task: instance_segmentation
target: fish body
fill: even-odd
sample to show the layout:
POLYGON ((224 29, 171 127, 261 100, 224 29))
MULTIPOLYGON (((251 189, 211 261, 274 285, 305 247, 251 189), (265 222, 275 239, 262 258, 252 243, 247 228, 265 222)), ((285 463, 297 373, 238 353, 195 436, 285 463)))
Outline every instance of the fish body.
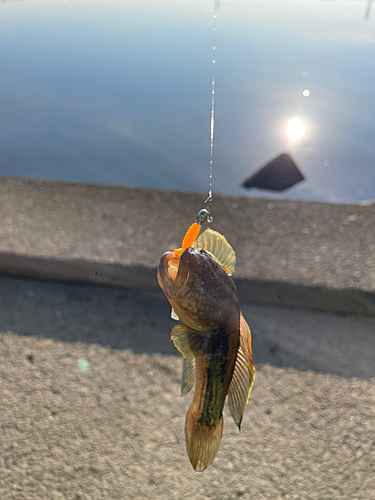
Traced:
POLYGON ((212 462, 216 455, 220 444, 223 428, 223 408, 227 395, 230 412, 239 427, 251 389, 254 373, 252 360, 250 331, 239 309, 237 289, 230 276, 235 267, 235 253, 222 235, 207 229, 192 245, 179 251, 165 253, 161 258, 158 270, 158 281, 180 322, 172 331, 171 337, 176 347, 184 357, 182 389, 184 395, 193 387, 195 378, 195 394, 187 414, 185 425, 185 433, 188 456, 195 470, 202 471, 212 462))

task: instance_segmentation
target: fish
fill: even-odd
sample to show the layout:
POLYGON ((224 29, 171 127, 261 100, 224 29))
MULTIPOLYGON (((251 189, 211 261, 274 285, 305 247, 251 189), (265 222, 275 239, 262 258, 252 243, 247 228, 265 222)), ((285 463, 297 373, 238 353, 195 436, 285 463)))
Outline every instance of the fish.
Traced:
POLYGON ((255 373, 252 354, 250 329, 239 308, 238 293, 231 276, 235 270, 236 262, 235 252, 223 235, 209 228, 198 237, 200 225, 195 222, 188 230, 183 240, 181 248, 166 252, 161 257, 157 272, 158 282, 172 308, 172 317, 180 322, 172 329, 171 338, 177 350, 183 355, 183 366, 181 386, 181 395, 187 394, 195 386, 195 392, 185 420, 185 433, 187 454, 195 471, 202 472, 212 463, 218 451, 223 433, 223 410, 226 399, 231 414, 239 429, 253 384, 255 373))

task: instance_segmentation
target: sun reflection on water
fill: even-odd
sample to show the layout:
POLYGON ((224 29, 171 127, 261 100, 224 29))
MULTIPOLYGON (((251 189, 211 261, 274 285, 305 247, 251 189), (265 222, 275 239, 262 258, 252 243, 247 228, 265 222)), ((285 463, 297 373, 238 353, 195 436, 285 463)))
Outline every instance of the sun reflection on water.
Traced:
POLYGON ((286 132, 291 142, 295 142, 297 141, 304 135, 305 129, 303 122, 299 119, 299 118, 295 117, 289 120, 286 130, 286 132))

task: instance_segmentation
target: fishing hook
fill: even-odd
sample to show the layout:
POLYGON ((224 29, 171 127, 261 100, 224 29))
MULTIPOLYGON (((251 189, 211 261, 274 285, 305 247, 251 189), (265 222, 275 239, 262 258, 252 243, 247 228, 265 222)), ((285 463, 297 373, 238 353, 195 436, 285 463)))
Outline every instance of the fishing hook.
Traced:
POLYGON ((209 211, 205 209, 201 209, 198 213, 195 222, 201 226, 204 222, 211 223, 213 222, 213 217, 211 216, 209 211))

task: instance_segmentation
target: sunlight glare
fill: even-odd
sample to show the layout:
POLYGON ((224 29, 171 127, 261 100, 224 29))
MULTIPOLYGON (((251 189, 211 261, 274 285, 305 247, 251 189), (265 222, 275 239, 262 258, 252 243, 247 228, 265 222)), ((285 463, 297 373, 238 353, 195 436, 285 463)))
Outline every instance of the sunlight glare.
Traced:
POLYGON ((301 138, 304 134, 305 129, 304 125, 300 119, 296 117, 295 117, 291 119, 290 120, 287 127, 286 132, 291 142, 295 142, 301 138))

